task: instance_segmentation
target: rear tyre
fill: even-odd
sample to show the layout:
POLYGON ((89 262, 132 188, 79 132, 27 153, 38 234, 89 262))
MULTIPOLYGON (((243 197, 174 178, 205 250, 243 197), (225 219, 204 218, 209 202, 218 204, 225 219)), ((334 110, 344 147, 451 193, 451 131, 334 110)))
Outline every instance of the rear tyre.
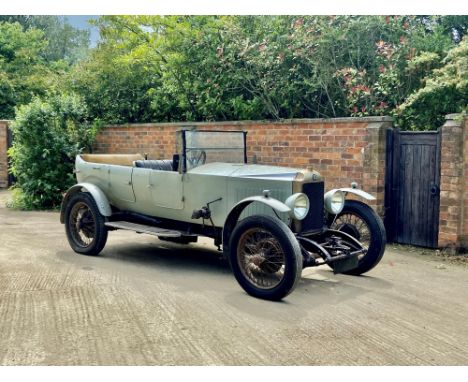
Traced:
POLYGON ((298 241, 288 226, 278 218, 262 215, 256 215, 244 219, 235 227, 230 239, 228 251, 228 256, 235 278, 246 292, 255 297, 270 300, 280 300, 292 292, 301 276, 303 259, 298 241))
MULTIPOLYGON (((386 232, 382 220, 372 208, 366 204, 359 201, 351 200, 346 200, 345 205, 341 213, 336 216, 331 216, 328 223, 331 229, 340 230, 356 238, 367 249, 367 253, 358 257, 358 266, 353 269, 342 273, 353 275, 359 275, 369 271, 379 263, 384 254, 386 243, 386 232)), ((333 268, 333 262, 329 265, 333 268)))
POLYGON ((100 253, 104 247, 106 243, 108 235, 107 227, 105 225, 105 218, 100 213, 95 201, 89 193, 80 192, 71 196, 65 210, 65 226, 67 238, 71 247, 76 253, 88 255, 96 255, 100 253))

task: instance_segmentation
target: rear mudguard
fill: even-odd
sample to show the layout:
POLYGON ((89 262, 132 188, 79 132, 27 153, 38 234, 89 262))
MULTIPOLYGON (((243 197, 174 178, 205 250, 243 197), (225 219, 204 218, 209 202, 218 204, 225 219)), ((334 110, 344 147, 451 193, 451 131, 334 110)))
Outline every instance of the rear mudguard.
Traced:
POLYGON ((62 201, 60 217, 60 221, 63 225, 65 221, 65 210, 69 200, 72 195, 79 192, 88 192, 92 196, 95 201, 101 215, 108 217, 112 215, 112 210, 109 202, 106 196, 102 190, 94 184, 88 183, 80 183, 71 187, 67 192, 64 197, 62 201))

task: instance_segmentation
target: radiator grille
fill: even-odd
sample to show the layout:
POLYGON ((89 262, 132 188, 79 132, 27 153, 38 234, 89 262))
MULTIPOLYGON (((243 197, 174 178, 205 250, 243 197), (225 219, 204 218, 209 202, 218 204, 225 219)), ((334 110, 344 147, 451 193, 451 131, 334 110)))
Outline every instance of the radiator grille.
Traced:
POLYGON ((322 230, 324 223, 324 182, 316 182, 312 183, 307 183, 303 185, 302 192, 308 196, 310 203, 310 208, 306 218, 301 221, 301 231, 304 232, 322 230))

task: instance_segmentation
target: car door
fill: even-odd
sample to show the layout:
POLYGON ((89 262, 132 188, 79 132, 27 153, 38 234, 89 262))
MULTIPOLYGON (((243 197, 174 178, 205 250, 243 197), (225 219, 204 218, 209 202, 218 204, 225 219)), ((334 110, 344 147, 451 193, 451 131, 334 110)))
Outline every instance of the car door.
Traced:
POLYGON ((133 191, 132 182, 132 174, 133 168, 128 166, 111 165, 108 166, 109 178, 109 194, 113 200, 118 200, 130 202, 135 202, 135 196, 133 191))
POLYGON ((183 198, 183 175, 177 172, 171 171, 149 170, 149 182, 148 186, 153 204, 160 207, 176 209, 182 209, 184 205, 183 198))

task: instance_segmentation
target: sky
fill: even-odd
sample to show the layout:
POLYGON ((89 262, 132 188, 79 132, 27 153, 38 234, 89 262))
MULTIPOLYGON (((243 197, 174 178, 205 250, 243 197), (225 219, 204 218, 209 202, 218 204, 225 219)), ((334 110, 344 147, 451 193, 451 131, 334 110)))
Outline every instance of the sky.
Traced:
POLYGON ((91 47, 95 47, 99 38, 99 31, 97 27, 89 24, 88 20, 92 19, 96 19, 100 16, 92 15, 69 15, 65 16, 70 24, 75 27, 81 29, 90 29, 90 37, 91 47))

